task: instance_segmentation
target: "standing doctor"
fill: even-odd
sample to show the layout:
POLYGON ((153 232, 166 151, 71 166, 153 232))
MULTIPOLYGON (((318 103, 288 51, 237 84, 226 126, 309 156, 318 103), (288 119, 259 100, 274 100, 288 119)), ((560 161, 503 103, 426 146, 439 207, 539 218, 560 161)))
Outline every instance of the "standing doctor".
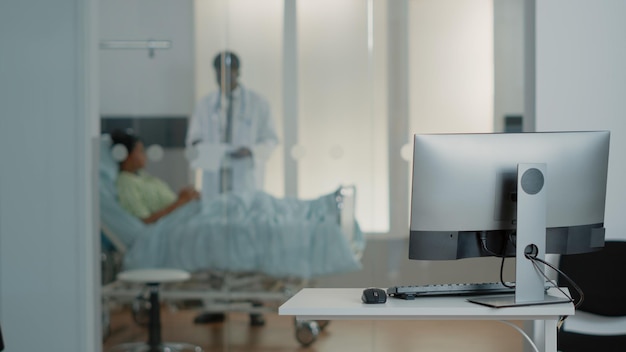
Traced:
POLYGON ((239 83, 240 63, 239 58, 232 52, 226 51, 218 54, 213 61, 219 90, 205 97, 199 101, 191 118, 186 140, 187 147, 196 151, 196 157, 204 160, 198 160, 198 165, 203 165, 202 194, 205 200, 220 193, 231 192, 244 192, 262 189, 266 162, 278 143, 277 136, 267 100, 239 83), (208 163, 206 159, 213 160, 208 163))

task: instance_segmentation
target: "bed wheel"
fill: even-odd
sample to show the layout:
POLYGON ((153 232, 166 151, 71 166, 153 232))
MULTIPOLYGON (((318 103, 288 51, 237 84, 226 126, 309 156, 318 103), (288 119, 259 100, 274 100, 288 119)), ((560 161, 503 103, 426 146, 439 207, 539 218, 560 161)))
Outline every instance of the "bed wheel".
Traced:
POLYGON ((109 307, 107 306, 103 306, 102 311, 102 338, 104 342, 110 335, 111 333, 111 327, 110 314, 109 307))
POLYGON ((318 320, 316 321, 320 329, 320 331, 322 331, 329 325, 330 321, 328 320, 318 320))
POLYGON ((320 327, 316 321, 296 321, 296 338, 300 344, 304 347, 310 346, 316 339, 320 332, 320 327))
POLYGON ((253 313, 249 315, 250 319, 250 326, 257 327, 266 325, 265 324, 265 320, 263 314, 253 313))

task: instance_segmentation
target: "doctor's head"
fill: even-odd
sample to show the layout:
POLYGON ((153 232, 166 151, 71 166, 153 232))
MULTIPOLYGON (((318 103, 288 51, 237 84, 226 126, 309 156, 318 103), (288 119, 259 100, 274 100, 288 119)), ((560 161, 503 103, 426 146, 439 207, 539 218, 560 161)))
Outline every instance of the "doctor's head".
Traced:
POLYGON ((111 137, 114 149, 118 146, 123 146, 127 153, 125 158, 119 162, 120 171, 127 171, 133 173, 145 167, 147 161, 147 157, 144 148, 143 142, 136 136, 130 133, 125 132, 121 130, 116 130, 111 133, 111 137))
POLYGON ((224 91, 228 93, 235 89, 238 85, 238 81, 240 65, 239 59, 237 55, 229 51, 224 51, 217 54, 213 61, 213 66, 216 72, 217 83, 219 86, 221 91, 224 91))

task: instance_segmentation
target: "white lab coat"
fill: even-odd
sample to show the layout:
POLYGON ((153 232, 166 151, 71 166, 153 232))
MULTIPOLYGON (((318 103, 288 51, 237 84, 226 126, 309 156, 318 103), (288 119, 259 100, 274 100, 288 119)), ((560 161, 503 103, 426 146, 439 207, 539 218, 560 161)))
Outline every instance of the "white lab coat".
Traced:
MULTIPOLYGON (((226 108, 219 92, 212 93, 199 101, 190 120, 186 141, 188 148, 193 144, 218 154, 219 162, 222 166, 227 165, 232 169, 233 192, 247 192, 263 188, 265 168, 265 163, 278 143, 278 139, 272 119, 268 102, 258 94, 239 85, 237 94, 239 95, 234 107, 232 119, 232 142, 229 146, 222 143, 222 137, 224 133, 223 121, 226 108), (252 152, 252 158, 232 159, 226 155, 240 147, 248 147, 252 152)), ((219 170, 205 169, 203 173, 202 186, 202 194, 204 199, 210 199, 219 193, 219 170)))

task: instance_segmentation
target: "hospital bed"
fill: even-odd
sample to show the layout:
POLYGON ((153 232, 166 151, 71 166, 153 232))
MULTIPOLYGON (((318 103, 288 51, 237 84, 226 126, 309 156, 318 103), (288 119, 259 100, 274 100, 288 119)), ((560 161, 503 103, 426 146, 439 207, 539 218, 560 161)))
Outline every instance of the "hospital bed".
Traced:
MULTIPOLYGON (((312 202, 307 211, 322 219, 329 214, 339 214, 330 220, 299 225, 292 224, 286 229, 270 228, 265 229, 249 228, 255 224, 246 220, 255 209, 277 207, 276 211, 284 210, 271 197, 262 195, 252 200, 234 197, 209 205, 196 202, 176 211, 154 225, 147 225, 129 214, 119 206, 114 182, 117 176, 117 165, 110 153, 110 140, 107 135, 103 135, 100 147, 99 189, 101 230, 105 238, 123 259, 120 269, 157 268, 173 268, 186 270, 192 273, 192 279, 183 283, 163 285, 160 298, 172 305, 188 301, 201 301, 203 312, 243 312, 255 314, 276 310, 278 306, 304 287, 312 287, 317 277, 360 269, 360 260, 365 245, 363 235, 355 220, 355 187, 341 187, 335 192, 312 202), (216 212, 229 208, 233 213, 246 214, 243 218, 228 218, 208 223, 202 213, 212 206, 216 212)), ((115 280, 104 285, 102 290, 103 311, 112 305, 132 303, 136 320, 141 323, 141 288, 115 280)), ((310 345, 328 322, 295 322, 296 338, 303 345, 310 345)))

